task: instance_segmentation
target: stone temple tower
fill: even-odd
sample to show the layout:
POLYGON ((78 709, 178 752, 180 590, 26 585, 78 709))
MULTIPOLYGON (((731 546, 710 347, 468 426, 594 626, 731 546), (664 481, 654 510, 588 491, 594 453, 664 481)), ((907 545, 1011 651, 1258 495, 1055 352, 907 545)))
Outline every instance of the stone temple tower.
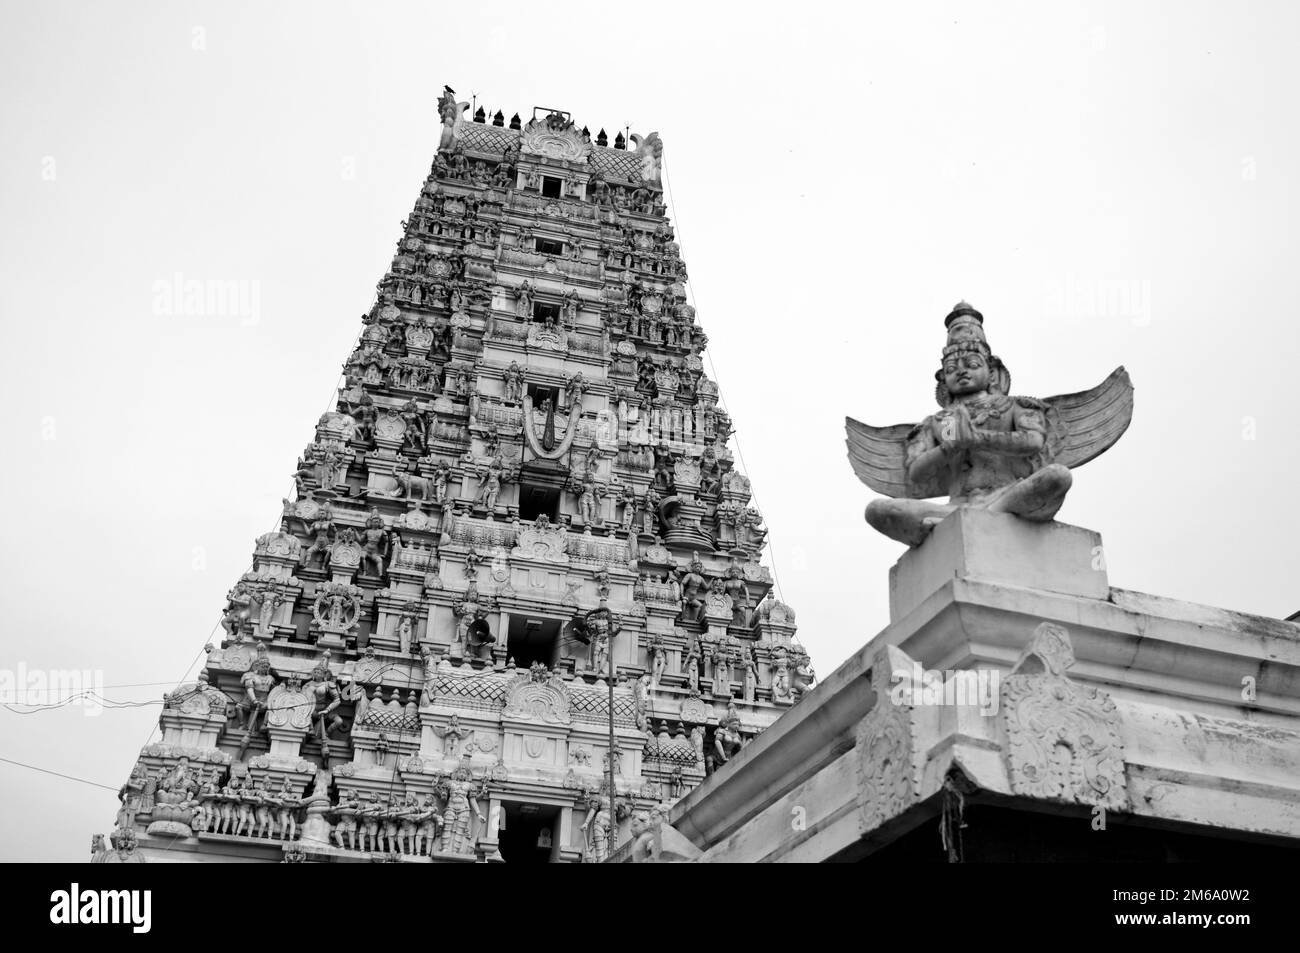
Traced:
POLYGON ((687 275, 665 213, 659 136, 591 134, 562 111, 535 108, 529 120, 474 113, 448 89, 440 102, 441 143, 345 370, 336 407, 322 416, 298 464, 296 498, 285 501, 280 529, 257 539, 251 568, 229 592, 220 646, 211 646, 201 675, 167 695, 156 742, 146 745, 123 788, 116 829, 95 851, 97 861, 194 860, 598 861, 729 759, 803 694, 811 677, 807 656, 794 641, 794 613, 771 595, 772 578, 759 561, 766 531, 726 443, 732 425, 700 360, 706 340, 683 288, 687 275))

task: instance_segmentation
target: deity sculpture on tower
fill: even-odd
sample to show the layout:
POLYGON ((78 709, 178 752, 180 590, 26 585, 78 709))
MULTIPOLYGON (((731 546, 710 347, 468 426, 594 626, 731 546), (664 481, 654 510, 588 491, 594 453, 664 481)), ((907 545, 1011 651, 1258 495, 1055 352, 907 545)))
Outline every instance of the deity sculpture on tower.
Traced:
POLYGON ((981 313, 961 301, 945 319, 948 335, 937 380, 936 397, 942 409, 919 423, 877 428, 846 417, 847 443, 851 465, 861 481, 889 498, 873 500, 866 510, 866 521, 879 532, 910 546, 919 546, 937 523, 960 507, 980 508, 1038 522, 1052 521, 1072 483, 1070 469, 1086 463, 1113 445, 1126 430, 1132 415, 1133 387, 1123 366, 1092 390, 1042 400, 1010 394, 1010 373, 988 347, 981 313), (929 502, 928 498, 949 494, 948 503, 929 502))

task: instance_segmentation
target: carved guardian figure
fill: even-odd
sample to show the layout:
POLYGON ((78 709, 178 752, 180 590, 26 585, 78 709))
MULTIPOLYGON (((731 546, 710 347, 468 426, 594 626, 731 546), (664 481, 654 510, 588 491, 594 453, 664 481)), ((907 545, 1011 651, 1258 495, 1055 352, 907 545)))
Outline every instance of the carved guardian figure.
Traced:
POLYGON ((920 545, 939 521, 961 506, 978 507, 1041 522, 1052 521, 1072 483, 1070 469, 1086 463, 1113 445, 1130 425, 1134 390, 1123 366, 1116 369, 1103 383, 1088 391, 1041 400, 1010 395, 1010 374, 986 343, 982 315, 963 301, 944 320, 949 333, 935 395, 942 409, 919 423, 877 428, 846 417, 849 460, 860 480, 889 498, 872 501, 866 512, 867 522, 878 531, 910 546, 920 545), (926 501, 947 492, 947 504, 926 501))

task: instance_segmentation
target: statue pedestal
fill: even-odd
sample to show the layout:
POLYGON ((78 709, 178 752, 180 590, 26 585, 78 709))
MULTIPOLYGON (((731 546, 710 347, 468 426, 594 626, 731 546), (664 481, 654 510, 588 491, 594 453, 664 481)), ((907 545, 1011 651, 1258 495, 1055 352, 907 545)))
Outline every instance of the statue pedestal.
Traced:
POLYGON ((273 726, 266 729, 271 742, 268 753, 273 759, 290 760, 300 759, 302 744, 310 729, 291 727, 277 727, 273 726))
POLYGON ((890 622, 902 621, 956 578, 1103 600, 1110 595, 1099 533, 1058 522, 1034 523, 1013 516, 976 509, 961 509, 946 517, 920 546, 907 551, 890 570, 890 622))

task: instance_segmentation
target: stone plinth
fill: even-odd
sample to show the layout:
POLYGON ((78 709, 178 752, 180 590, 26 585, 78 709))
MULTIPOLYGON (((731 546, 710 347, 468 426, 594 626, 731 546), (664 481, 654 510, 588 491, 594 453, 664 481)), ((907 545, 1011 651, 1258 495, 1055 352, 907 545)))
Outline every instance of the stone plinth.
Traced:
POLYGON ((899 622, 956 577, 1005 586, 1066 594, 1095 599, 1107 599, 1109 588, 1099 533, 1058 522, 1037 523, 979 509, 959 509, 939 523, 921 546, 908 550, 890 570, 890 620, 899 622))

